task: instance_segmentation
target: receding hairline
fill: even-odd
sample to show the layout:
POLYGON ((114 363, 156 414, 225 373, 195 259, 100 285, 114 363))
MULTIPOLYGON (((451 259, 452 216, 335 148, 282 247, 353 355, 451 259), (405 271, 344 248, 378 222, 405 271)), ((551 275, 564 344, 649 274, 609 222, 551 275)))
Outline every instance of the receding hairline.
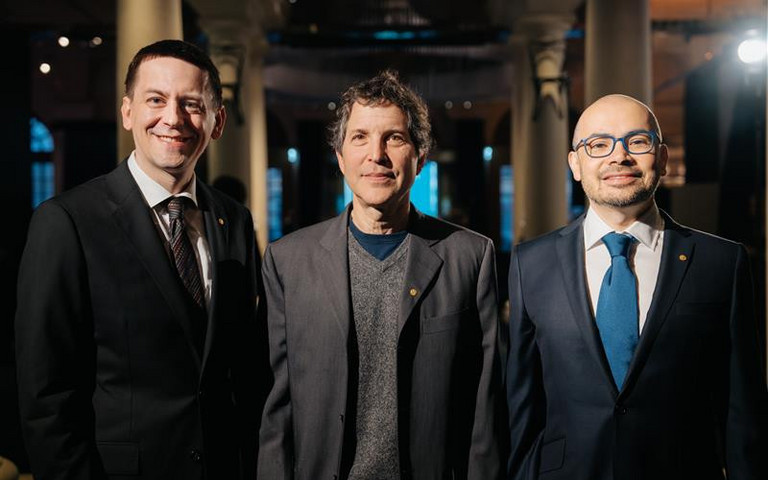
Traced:
POLYGON ((574 146, 585 137, 580 131, 582 127, 584 118, 589 115, 593 111, 605 104, 630 104, 643 109, 646 112, 648 124, 651 130, 657 134, 659 142, 662 143, 662 134, 660 126, 656 117, 652 110, 647 105, 631 96, 620 94, 610 94, 602 97, 590 104, 582 113, 577 122, 574 132, 571 145, 574 146))

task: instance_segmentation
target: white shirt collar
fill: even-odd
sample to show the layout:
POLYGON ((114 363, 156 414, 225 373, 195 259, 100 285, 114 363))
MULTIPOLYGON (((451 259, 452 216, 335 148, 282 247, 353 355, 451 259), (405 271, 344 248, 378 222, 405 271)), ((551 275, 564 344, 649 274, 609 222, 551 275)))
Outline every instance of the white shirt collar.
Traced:
POLYGON ((147 175, 138 164, 135 158, 135 151, 133 151, 127 160, 129 170, 132 175, 145 199, 151 208, 154 208, 165 201, 169 198, 174 196, 179 197, 188 197, 197 207, 196 188, 196 178, 194 174, 184 191, 174 195, 169 192, 162 186, 147 175))
MULTIPOLYGON (((628 227, 625 231, 620 233, 628 233, 638 240, 640 244, 653 251, 657 248, 660 236, 664 228, 664 221, 655 203, 645 213, 628 227)), ((587 213, 583 224, 585 245, 586 249, 589 250, 602 243, 603 236, 614 231, 611 227, 607 225, 594 210, 590 208, 587 213)))

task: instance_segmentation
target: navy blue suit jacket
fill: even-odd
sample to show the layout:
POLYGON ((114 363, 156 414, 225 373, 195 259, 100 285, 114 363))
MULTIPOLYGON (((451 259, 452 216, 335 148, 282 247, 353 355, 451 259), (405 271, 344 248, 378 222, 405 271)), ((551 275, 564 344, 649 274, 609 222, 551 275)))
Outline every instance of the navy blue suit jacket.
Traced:
POLYGON ((545 479, 589 480, 674 479, 723 479, 723 468, 731 480, 766 479, 766 431, 768 400, 753 307, 753 293, 745 249, 739 244, 678 225, 667 215, 659 276, 647 319, 622 389, 618 390, 612 378, 589 302, 584 260, 583 217, 561 229, 517 247, 512 258, 509 280, 511 310, 507 383, 511 436, 509 478, 516 480, 545 479))

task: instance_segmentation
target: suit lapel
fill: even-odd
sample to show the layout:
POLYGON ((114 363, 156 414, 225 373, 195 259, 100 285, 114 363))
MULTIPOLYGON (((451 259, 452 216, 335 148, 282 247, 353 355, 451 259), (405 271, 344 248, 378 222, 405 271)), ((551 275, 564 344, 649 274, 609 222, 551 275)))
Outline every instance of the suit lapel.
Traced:
POLYGON ((331 221, 327 230, 320 241, 320 245, 325 249, 327 254, 320 259, 327 274, 320 282, 325 289, 335 312, 335 318, 344 339, 348 338, 351 318, 350 307, 349 274, 347 238, 347 229, 350 206, 343 213, 331 221))
POLYGON ((212 289, 208 308, 206 336, 203 353, 203 370, 216 334, 216 318, 218 291, 220 283, 220 276, 219 266, 221 261, 226 260, 226 254, 228 250, 228 237, 229 221, 224 210, 211 194, 207 187, 202 182, 197 181, 198 206, 202 213, 206 239, 208 244, 211 259, 212 281, 212 289))
POLYGON ((401 296, 401 304, 398 322, 398 335, 399 335, 417 304, 431 286, 433 280, 444 262, 430 247, 439 240, 430 238, 430 237, 424 215, 411 204, 411 213, 409 221, 410 241, 409 250, 407 256, 407 262, 404 274, 404 286, 401 296))
POLYGON ((112 218, 122 230, 128 242, 132 244, 138 257, 163 295, 180 325, 199 368, 202 361, 195 347, 194 337, 188 321, 187 304, 183 287, 171 265, 167 252, 152 218, 150 210, 131 175, 125 160, 111 173, 107 176, 106 180, 111 198, 115 204, 112 218))
POLYGON ((647 315, 645 324, 632 360, 629 367, 622 394, 630 389, 636 380, 647 359, 653 344, 662 326, 667 318, 671 307, 677 295, 689 265, 693 260, 695 243, 689 231, 675 222, 665 213, 661 212, 665 221, 665 231, 659 273, 652 301, 647 315))
POLYGON ((612 379, 611 372, 594 318, 589 305, 586 280, 583 223, 584 215, 563 229, 556 241, 556 249, 563 276, 567 297, 573 313, 572 317, 577 324, 588 350, 596 365, 603 373, 603 377, 615 394, 619 393, 612 379))

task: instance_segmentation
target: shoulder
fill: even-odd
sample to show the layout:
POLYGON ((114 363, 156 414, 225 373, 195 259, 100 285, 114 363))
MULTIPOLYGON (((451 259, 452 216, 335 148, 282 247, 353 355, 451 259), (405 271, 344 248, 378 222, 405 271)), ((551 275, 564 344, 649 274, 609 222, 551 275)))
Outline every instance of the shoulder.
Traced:
POLYGON ((274 252, 292 252, 298 249, 304 250, 319 245, 320 240, 324 238, 331 230, 338 230, 340 234, 345 233, 346 227, 346 213, 342 215, 305 227, 290 233, 269 244, 268 248, 274 252))
POLYGON ((554 255, 554 251, 559 241, 573 242, 577 242, 583 238, 582 229, 583 221, 583 217, 580 217, 571 223, 565 226, 552 231, 535 238, 522 242, 516 245, 513 250, 515 255, 519 256, 542 255, 554 255))
POLYGON ((479 233, 462 226, 418 212, 411 220, 409 229, 411 234, 432 243, 439 248, 476 248, 480 249, 493 248, 493 244, 491 239, 479 233))
POLYGON ((735 252, 744 251, 744 245, 735 241, 721 237, 717 235, 679 224, 672 219, 667 215, 665 218, 665 236, 670 236, 674 235, 689 239, 695 242, 696 248, 711 252, 735 252))
POLYGON ((105 181, 106 175, 102 175, 75 187, 51 198, 40 204, 35 210, 33 217, 33 222, 36 218, 60 215, 67 215, 74 218, 83 215, 97 215, 103 208, 106 202, 106 190, 105 181))

